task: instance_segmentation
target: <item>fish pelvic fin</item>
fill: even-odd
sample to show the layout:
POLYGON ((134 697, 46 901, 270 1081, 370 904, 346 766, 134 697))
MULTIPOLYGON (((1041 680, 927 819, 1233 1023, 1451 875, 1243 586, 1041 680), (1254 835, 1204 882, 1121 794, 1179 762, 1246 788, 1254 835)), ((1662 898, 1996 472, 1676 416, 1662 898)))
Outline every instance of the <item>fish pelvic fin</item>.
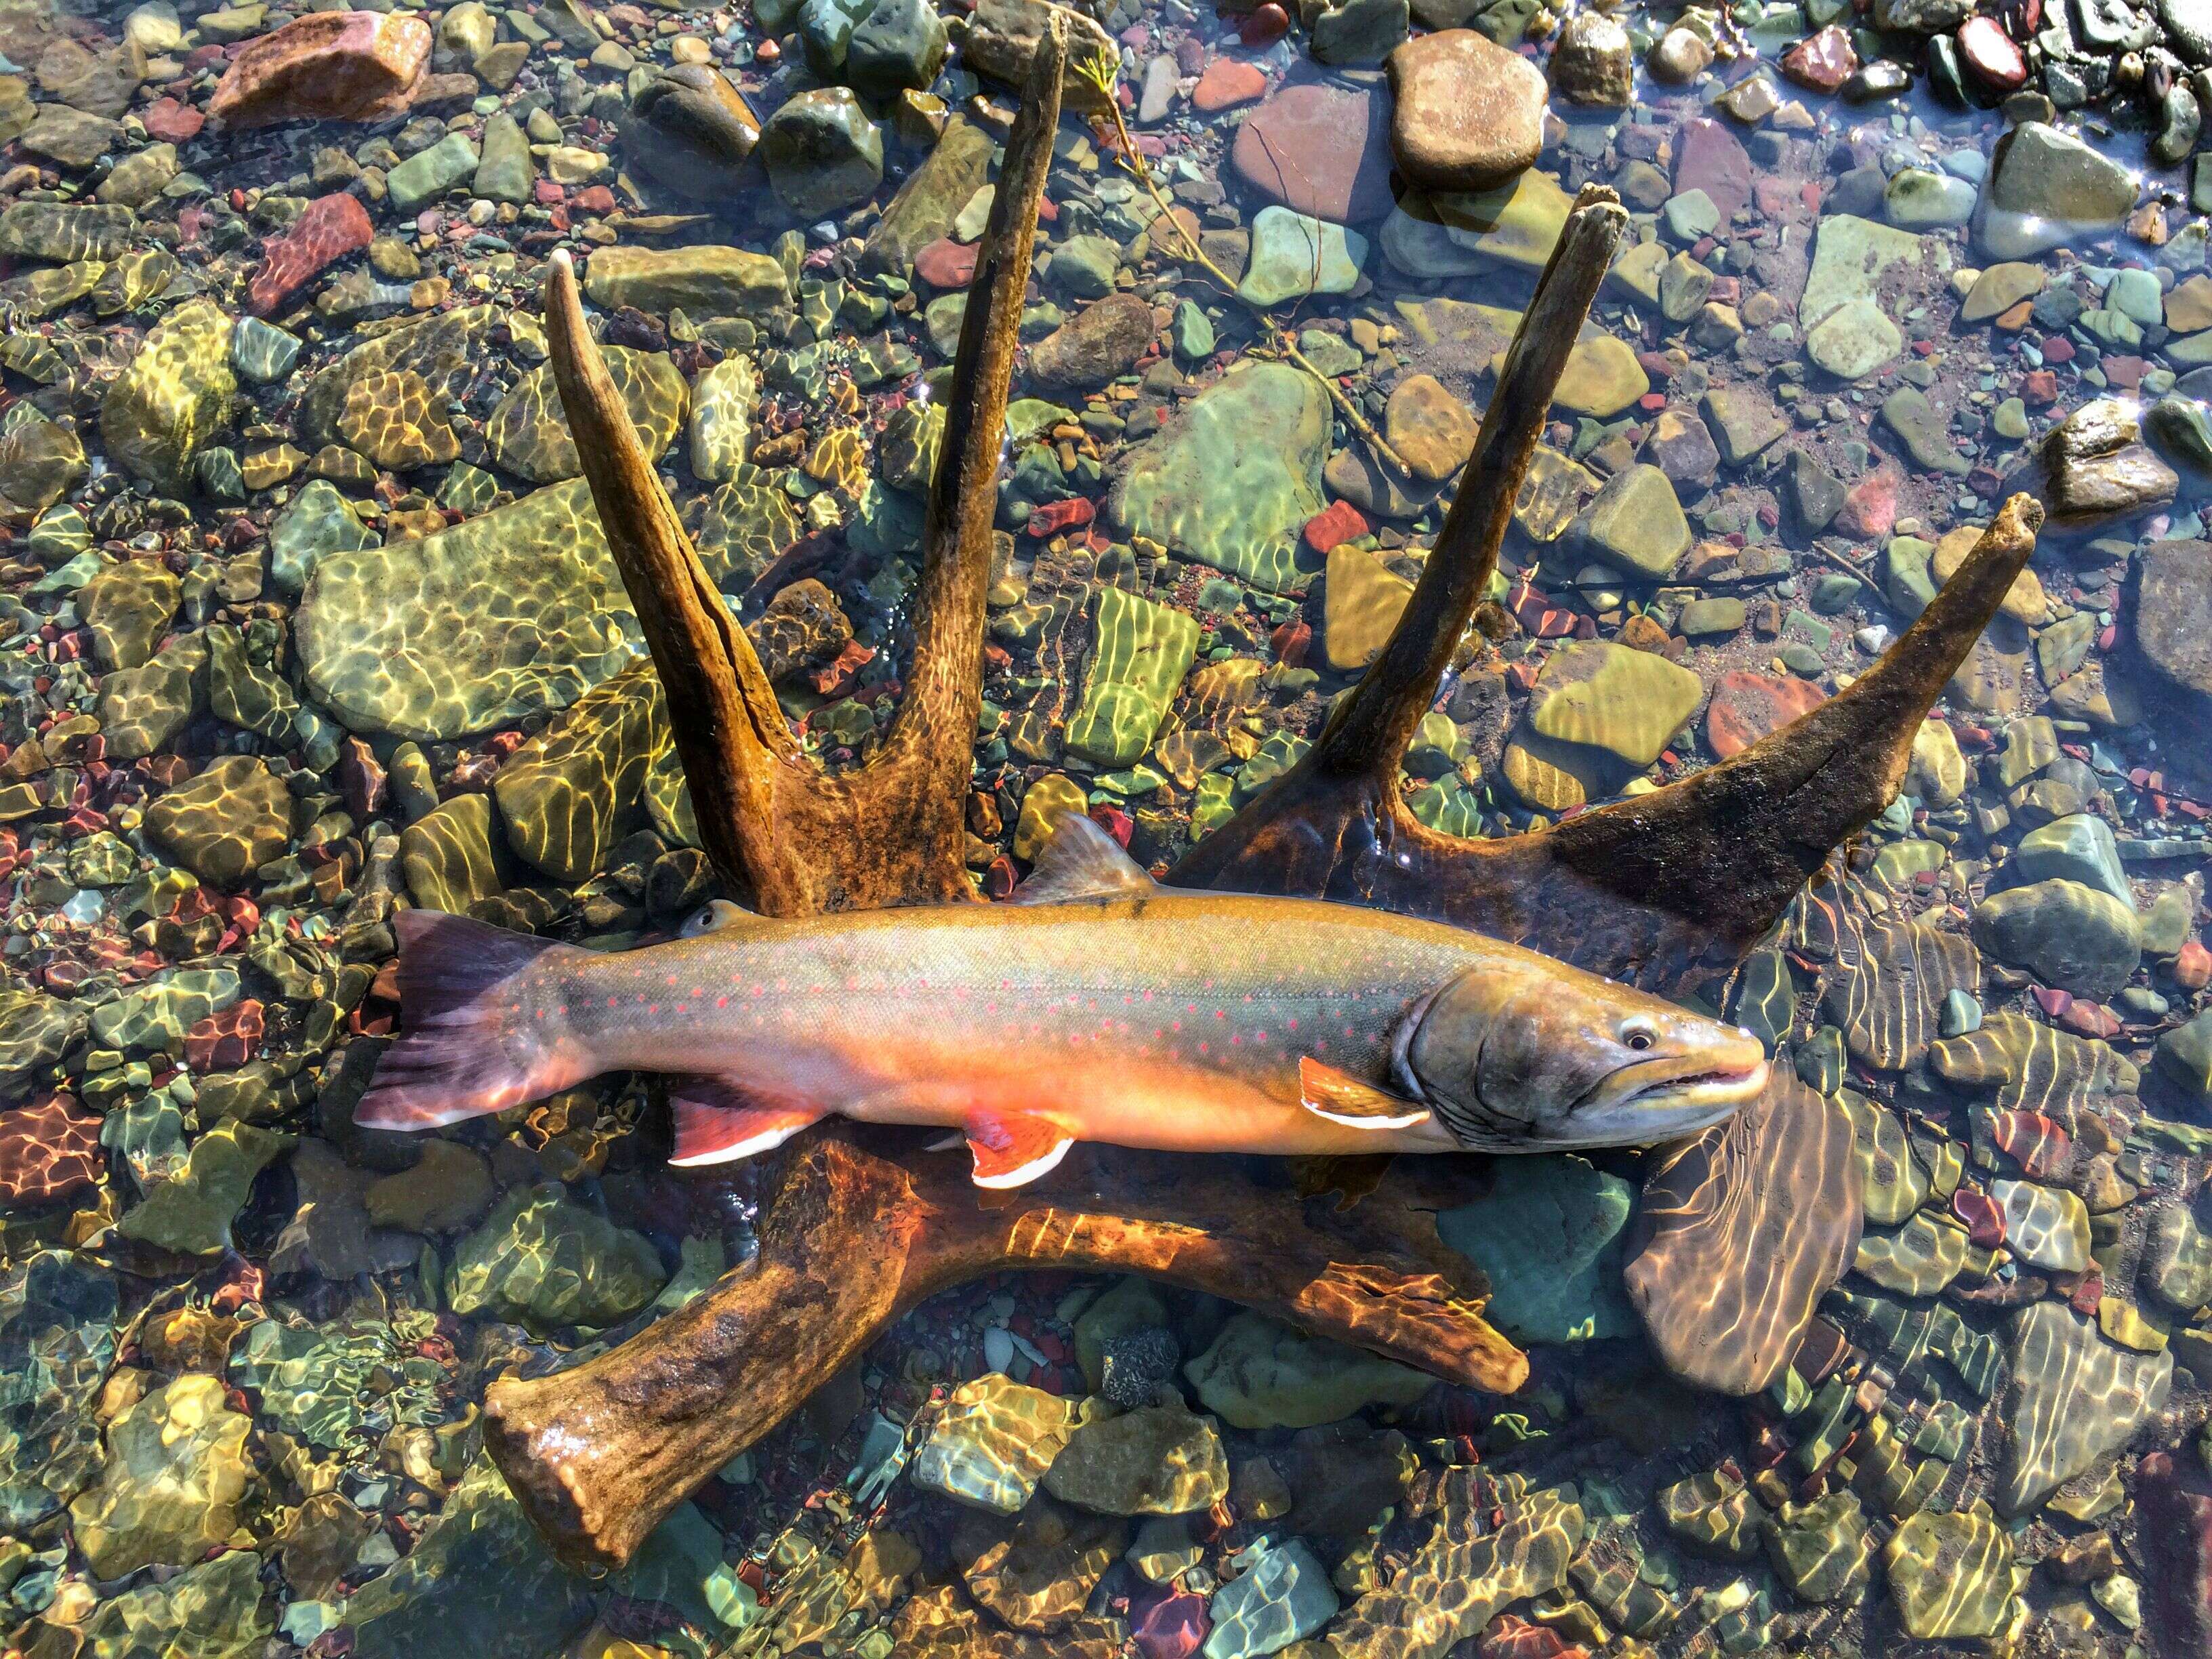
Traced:
POLYGON ((1074 1142, 1058 1124, 1041 1114, 992 1108, 975 1108, 966 1115, 965 1138, 973 1159, 973 1182, 980 1188, 1000 1190, 1020 1187, 1044 1176, 1058 1166, 1074 1142))
POLYGON ((1159 890, 1159 884, 1125 852, 1105 829, 1085 815, 1070 811, 1060 816, 1052 840, 1040 851, 1030 875, 1017 888, 1009 902, 1029 905, 1077 901, 1146 896, 1159 890))
POLYGON ((773 1149, 829 1114, 825 1107, 791 1092, 739 1079, 701 1077, 684 1079, 669 1093, 676 1144, 669 1164, 679 1167, 696 1167, 747 1158, 773 1149))
POLYGON ((1401 1130, 1424 1123, 1432 1116, 1427 1107, 1369 1084, 1310 1056, 1302 1056, 1299 1062, 1301 1103, 1314 1115, 1349 1127, 1370 1131, 1401 1130))
POLYGON ((369 1087, 353 1116, 359 1126, 389 1130, 420 1130, 489 1114, 557 1091, 591 1073, 562 1053, 563 1026, 556 989, 545 982, 544 969, 564 957, 581 959, 590 955, 576 947, 512 932, 458 915, 410 908, 393 919, 400 948, 398 975, 403 1034, 381 1056, 369 1087))

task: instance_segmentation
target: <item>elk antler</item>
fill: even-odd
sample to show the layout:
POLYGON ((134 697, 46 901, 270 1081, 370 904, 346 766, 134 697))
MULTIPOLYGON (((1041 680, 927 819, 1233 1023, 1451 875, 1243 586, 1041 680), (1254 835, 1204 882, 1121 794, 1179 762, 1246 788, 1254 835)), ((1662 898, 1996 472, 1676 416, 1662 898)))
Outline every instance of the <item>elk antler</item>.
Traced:
POLYGON ((1187 1159, 1103 1148, 996 1211, 979 1206, 963 1158, 922 1157, 896 1164, 833 1132, 811 1139, 792 1160, 761 1226, 762 1252, 753 1265, 629 1342, 567 1373, 495 1385, 485 1420, 490 1448, 517 1494, 559 1553, 577 1565, 619 1564, 702 1478, 769 1432, 902 1314, 933 1291, 989 1273, 1026 1267, 1139 1272, 1245 1303, 1470 1386, 1510 1393, 1526 1379, 1526 1358, 1478 1317, 1485 1288, 1466 1262, 1438 1241, 1430 1216, 1448 1201, 1433 1170, 1390 1171, 1375 1197, 1346 1214, 1252 1175, 1209 1179, 1194 1194, 1187 1159))

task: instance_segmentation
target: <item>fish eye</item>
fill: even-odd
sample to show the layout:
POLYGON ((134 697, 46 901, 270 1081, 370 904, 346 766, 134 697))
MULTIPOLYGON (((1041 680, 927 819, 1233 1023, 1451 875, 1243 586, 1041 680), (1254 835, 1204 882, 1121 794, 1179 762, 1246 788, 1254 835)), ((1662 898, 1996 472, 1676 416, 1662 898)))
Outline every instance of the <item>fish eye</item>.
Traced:
POLYGON ((1649 1051, 1655 1044, 1655 1034, 1651 1027, 1644 1024, 1638 1023, 1623 1027, 1620 1038, 1626 1047, 1634 1051, 1640 1052, 1649 1051))

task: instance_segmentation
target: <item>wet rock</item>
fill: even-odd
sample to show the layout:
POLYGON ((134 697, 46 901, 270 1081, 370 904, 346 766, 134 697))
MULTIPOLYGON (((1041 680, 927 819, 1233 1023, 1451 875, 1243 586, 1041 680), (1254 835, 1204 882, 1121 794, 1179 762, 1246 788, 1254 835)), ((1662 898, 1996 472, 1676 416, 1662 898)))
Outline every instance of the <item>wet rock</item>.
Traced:
POLYGON ((125 1049, 181 1048, 185 1031, 201 1020, 232 1006, 241 991, 237 974, 230 968, 173 969, 95 1008, 91 1030, 103 1047, 125 1049))
POLYGON ((482 161, 477 143, 465 133, 456 131, 404 161, 386 175, 391 202, 402 211, 411 211, 471 181, 482 161))
POLYGON ((1206 1350, 1185 1365, 1185 1374, 1207 1410, 1237 1428, 1305 1427, 1335 1421, 1374 1403, 1407 1406, 1427 1392, 1434 1379, 1401 1364, 1306 1334, 1249 1310, 1232 1317, 1206 1350))
POLYGON ((1697 675, 1653 653, 1606 641, 1576 644, 1547 659, 1522 723, 1507 746, 1503 764, 1507 779, 1519 796, 1541 810, 1555 811, 1613 794, 1635 774, 1650 765, 1703 697, 1697 675))
POLYGON ((1959 1511, 1919 1510, 1897 1528, 1883 1549, 1883 1565, 1890 1594, 1906 1632, 1916 1640, 1929 1641, 1996 1637, 2010 1626, 2014 1553, 2011 1537, 1982 1502, 1959 1511))
POLYGON ((1412 584, 1387 568, 1371 555, 1347 543, 1332 550, 1328 558, 1323 597, 1322 643, 1330 667, 1348 673, 1366 668, 1386 644, 1412 592, 1412 584))
POLYGON ((2137 185, 2125 169, 2080 139, 2043 123, 2029 121, 2009 129, 1998 139, 1984 184, 1974 224, 1978 246, 1990 258, 2003 260, 2028 258, 2059 246, 2076 246, 2118 228, 2135 203, 2137 185))
POLYGON ((1080 1404, 1014 1382, 1002 1373, 991 1370, 957 1389, 914 1460, 913 1478, 918 1486, 969 1506, 1010 1516, 1020 1512, 1081 1421, 1080 1404))
POLYGON ((1211 1419, 1191 1413, 1181 1406, 1146 1406, 1112 1416, 1096 1418, 1076 1427, 1043 1477, 1043 1487, 1055 1498, 1085 1510, 1114 1516, 1180 1515, 1209 1509, 1227 1494, 1230 1474, 1218 1431, 1211 1419))
POLYGON ((123 1235, 179 1255, 212 1256, 233 1246, 231 1228, 260 1171, 294 1144, 294 1137, 232 1120, 205 1133, 192 1144, 184 1171, 154 1188, 139 1206, 125 1213, 118 1228, 123 1235))
POLYGON ((2059 1302, 2045 1301, 2023 1310, 2014 1317, 2010 1376, 2005 1395, 2005 1416, 2010 1432, 1995 1502, 2000 1514, 2017 1516, 2038 1507, 2060 1486, 2089 1469, 2101 1456, 2126 1443, 2146 1420, 2163 1408, 2172 1382, 2173 1356, 2131 1353, 2104 1341, 2094 1323, 2059 1302))
POLYGON ((106 669, 135 669, 149 660, 179 606, 182 586, 162 562, 138 558, 112 566, 84 585, 79 594, 79 611, 92 634, 95 659, 106 669))
POLYGON ((761 137, 761 123, 748 101, 718 69, 708 64, 678 64, 653 74, 635 94, 621 131, 624 146, 656 182, 689 198, 708 203, 729 200, 753 176, 745 166, 761 137))
POLYGON ((1565 1156, 1532 1158, 1500 1173, 1488 1192, 1437 1217, 1438 1236, 1490 1275, 1494 1292, 1485 1317, 1518 1343, 1564 1343, 1626 1335, 1635 1328, 1632 1312, 1619 1289, 1619 1276, 1633 1194, 1628 1182, 1598 1170, 1583 1159, 1565 1156))
POLYGON ((294 622, 302 679, 316 702, 352 730, 391 732, 428 741, 484 731, 532 713, 562 708, 628 661, 629 607, 584 481, 579 479, 548 486, 514 503, 417 541, 327 555, 314 567, 294 622))
POLYGON ((602 1328, 629 1317, 650 1302, 667 1279, 657 1255, 642 1237, 571 1201, 558 1185, 549 1183, 511 1194, 481 1225, 456 1245, 446 1287, 453 1310, 464 1316, 483 1310, 544 1332, 571 1326, 602 1328))
MULTIPOLYGON (((71 168, 82 169, 120 145, 124 130, 119 123, 67 108, 58 104, 41 105, 36 118, 17 141, 24 150, 71 168)), ((134 207, 143 204, 143 198, 124 204, 134 207)), ((100 199, 122 200, 120 195, 109 195, 100 199)))
POLYGON ((235 129, 289 120, 380 121, 401 112, 429 59, 433 36, 428 21, 410 13, 359 12, 310 13, 246 44, 233 57, 208 106, 210 115, 235 129))
POLYGON ((2179 486, 2179 476, 2140 441, 2140 426, 2130 409, 2112 399, 2101 399, 2082 405, 2051 430, 2040 445, 2039 456, 2045 480, 2042 494, 2054 524, 2067 528, 2090 528, 2171 501, 2179 486))
POLYGON ((660 317, 678 307, 695 318, 744 317, 760 319, 788 307, 791 298, 789 279, 780 262, 769 256, 732 246, 700 245, 662 250, 617 245, 593 252, 583 279, 584 292, 594 305, 611 311, 629 307, 660 317))
POLYGON ((467 914, 478 902, 502 890, 501 858, 505 842, 494 850, 492 798, 483 793, 465 793, 442 803, 404 830, 400 837, 400 864, 407 890, 418 905, 453 914, 467 914))
POLYGON ((77 1200, 99 1184, 107 1168, 100 1141, 101 1118, 82 1110, 70 1096, 57 1092, 42 1100, 0 1112, 0 1206, 27 1211, 77 1200))
POLYGON ((129 1659, 129 1656, 189 1650, 204 1659, 246 1659, 264 1650, 276 1627, 273 1605, 264 1601, 259 1555, 252 1550, 232 1550, 159 1583, 145 1582, 99 1604, 82 1627, 83 1651, 94 1659, 129 1659))
POLYGON ((1392 152, 1407 180, 1419 188, 1457 191, 1487 190, 1506 183, 1534 162, 1540 150, 1547 89, 1542 75, 1533 64, 1471 29, 1452 29, 1413 40, 1392 52, 1386 64, 1394 95, 1390 134, 1392 152))
POLYGON ((1960 1228, 1923 1214, 1911 1217, 1894 1233, 1869 1232, 1861 1237, 1853 1265, 1856 1273, 1887 1290, 1918 1298, 1938 1294, 1957 1278, 1965 1267, 1968 1248, 1967 1234, 1960 1228))
POLYGON ((641 664, 595 687, 509 758, 494 779, 493 789, 512 848, 526 861, 568 885, 584 882, 600 869, 615 842, 639 807, 648 758, 665 717, 648 664, 641 664))
POLYGON ((48 201, 18 202, 0 211, 0 253, 50 261, 58 264, 84 260, 113 260, 130 250, 138 223, 134 211, 120 205, 72 205, 48 201))
MULTIPOLYGON (((1025 85, 1031 58, 1052 10, 1043 0, 981 0, 972 12, 970 30, 962 49, 963 64, 977 73, 1018 90, 1025 85)), ((1110 71, 1119 62, 1115 45, 1086 13, 1074 12, 1069 17, 1068 55, 1063 75, 1063 106, 1079 117, 1103 112, 1105 94, 1099 88, 1115 83, 1110 71)))
POLYGON ((1212 1628, 1204 1650, 1208 1659, 1252 1659, 1279 1650, 1320 1630, 1337 1613, 1340 1601, 1324 1566, 1303 1541, 1294 1539, 1279 1547, 1265 1536, 1238 1553, 1233 1563, 1240 1571, 1215 1592, 1206 1608, 1212 1628))
POLYGON ((1567 1564, 1583 1538, 1584 1519, 1581 1507, 1547 1490, 1503 1505, 1482 1488, 1485 1478, 1470 1468, 1448 1474, 1441 1512, 1428 1539, 1388 1586, 1370 1590, 1347 1609, 1329 1633, 1329 1644, 1343 1659, 1441 1659, 1456 1644, 1480 1632, 1503 1607, 1565 1585, 1567 1564))
MULTIPOLYGON (((248 289, 248 307, 263 318, 283 310, 313 278, 334 264, 369 246, 374 232, 367 212, 356 196, 342 191, 316 198, 280 235, 264 241, 263 263, 248 289)), ((238 342, 250 325, 256 330, 267 327, 252 319, 242 319, 232 340, 233 355, 241 371, 264 382, 283 378, 282 374, 255 374, 239 354, 238 342)), ((290 348, 296 358, 297 341, 290 348)))
POLYGON ((522 205, 533 202, 537 172, 526 135, 514 117, 502 111, 486 119, 477 167, 471 185, 473 195, 489 200, 522 205))
POLYGON ((252 1419, 226 1407, 224 1385, 216 1377, 188 1374, 149 1394, 119 1414, 108 1429, 107 1462, 98 1484, 76 1500, 70 1511, 76 1546, 97 1577, 114 1580, 148 1565, 188 1565, 227 1540, 240 1520, 240 1504, 253 1473, 244 1447, 252 1419))
POLYGON ((1033 1500, 1011 1527, 981 1514, 964 1516, 952 1540, 952 1553, 969 1589, 981 1605, 1016 1629, 1049 1632, 1063 1628, 1081 1612, 1098 1583, 1127 1546, 1127 1523, 1118 1518, 1087 1514, 1042 1498, 1033 1500))
MULTIPOLYGON (((539 483, 551 483, 576 476, 582 469, 549 363, 527 374, 494 410, 483 429, 487 444, 499 465, 539 483)), ((642 441, 648 460, 657 460, 682 428, 690 394, 681 373, 666 355, 611 345, 602 349, 607 370, 642 441)))
POLYGON ((689 433, 689 452, 694 472, 705 483, 724 483, 734 477, 750 447, 752 417, 760 394, 757 371, 750 359, 733 355, 702 371, 692 388, 689 433))
POLYGON ((1627 32, 1618 20, 1600 12, 1572 14, 1558 35, 1550 62, 1550 76, 1555 89, 1575 103, 1624 109, 1632 102, 1634 67, 1633 50, 1627 32))
POLYGON ((346 498, 329 481, 319 478, 307 482, 270 527, 266 568, 267 578, 283 592, 298 593, 320 560, 333 553, 355 552, 380 545, 380 538, 362 523, 346 498))
POLYGON ((1796 678, 1732 670, 1715 681, 1705 718, 1706 742, 1718 758, 1726 759, 1804 715, 1826 700, 1826 695, 1814 683, 1796 678))
POLYGON ((1816 1603, 1834 1603, 1863 1587, 1869 1576, 1872 1547, 1863 1508, 1856 1494, 1845 1489, 1808 1502, 1784 1504, 1765 1528, 1765 1540, 1768 1560, 1798 1599, 1816 1603))
POLYGON ((1358 88, 1304 78, 1287 80, 1243 120, 1231 147, 1231 165, 1238 176, 1261 196, 1293 211, 1340 224, 1365 224, 1391 211, 1389 101, 1377 88, 1358 88))
POLYGON ((1313 378, 1288 365, 1254 363, 1234 369, 1194 398, 1168 429, 1134 449, 1109 499, 1111 516, 1128 533, 1145 536, 1273 592, 1301 588, 1316 565, 1298 538, 1304 525, 1321 511, 1320 470, 1329 444, 1329 404, 1313 378))
POLYGON ((1828 1017, 1842 1028, 1848 1050, 1864 1064, 1885 1070, 1902 1070, 1917 1062, 1935 1039, 1943 1003, 1953 990, 1972 993, 1980 987, 1981 964, 1972 942, 1923 921, 1890 921, 1867 930, 1857 965, 1831 975, 1824 1003, 1828 1017))
POLYGON ((758 151, 778 199, 791 214, 807 220, 831 215, 867 198, 882 181, 883 138, 849 88, 832 87, 800 93, 780 107, 763 127, 758 151))
POLYGON ((1096 587, 1091 606, 1094 647, 1079 703, 1067 721, 1061 740, 1068 752, 1103 768, 1125 766, 1135 762, 1150 746, 1195 655, 1200 632, 1196 619, 1114 586, 1096 587))
POLYGON ((889 100, 904 89, 924 90, 934 82, 944 63, 948 46, 945 25, 926 0, 876 0, 851 33, 845 57, 846 78, 855 89, 870 97, 889 100))
POLYGON ((25 403, 13 407, 24 411, 0 434, 0 512, 10 509, 23 517, 41 512, 76 489, 86 477, 89 465, 78 434, 70 424, 41 417, 25 403))
POLYGON ((281 856, 289 843, 292 818, 291 797, 262 762, 251 757, 232 756, 215 761, 187 781, 165 792, 146 810, 146 831, 167 854, 204 880, 226 886, 240 883, 259 866, 281 856))
POLYGON ((1418 374, 1406 377, 1392 390, 1385 411, 1384 428, 1387 441, 1419 478, 1433 483, 1456 478, 1472 453, 1480 422, 1460 399, 1432 375, 1418 374))
POLYGON ((2142 549, 2138 561, 2135 610, 2136 646, 2147 665, 2163 680, 2189 697, 2212 701, 2212 542, 2174 539, 2152 542, 2142 549))
POLYGON ((1657 467, 1640 464, 1624 470, 1607 483, 1584 510, 1575 527, 1591 554, 1634 577, 1663 580, 1689 548, 1692 538, 1671 483, 1657 467))
POLYGON ((2185 1097, 2200 1105, 2212 1101, 2212 1009, 2162 1035, 2154 1054, 2154 1064, 2160 1075, 2182 1091, 2185 1097))
POLYGON ((170 494, 189 493, 194 455, 228 430, 236 381, 230 365, 231 319, 210 300, 194 300, 176 309, 152 331, 128 368, 110 386, 101 402, 100 429, 110 455, 132 474, 170 494))
POLYGON ((1249 303, 1263 309, 1312 295, 1347 293, 1357 284, 1369 250, 1366 239, 1342 226, 1311 217, 1277 204, 1262 209, 1253 222, 1249 261, 1237 292, 1249 303))
POLYGON ((2068 879, 2051 879, 1989 895, 1975 910, 1972 925, 1976 942, 2000 959, 2031 969, 2050 984, 2086 997, 2102 999, 2115 994, 2133 973, 2141 953, 2141 927, 2131 905, 2106 892, 2068 879))
POLYGON ((906 274, 927 248, 951 235, 961 212, 988 182, 993 146, 989 134, 981 127, 957 118, 949 122, 934 148, 896 192, 863 246, 860 260, 863 270, 906 274))
POLYGON ((1133 295, 1115 294, 1085 307, 1032 348, 1029 367, 1032 381, 1046 396, 1091 391, 1128 372, 1152 342, 1158 326, 1151 305, 1133 295))
POLYGON ((1407 0, 1334 0, 1310 19, 1309 50, 1316 62, 1334 65, 1370 66, 1382 63, 1395 48, 1407 40, 1410 26, 1407 0))
POLYGON ((2212 1301, 2212 1231, 2201 1225, 2191 1206, 2180 1206, 2162 1210, 2152 1218, 2141 1275, 2142 1285, 2167 1305, 2186 1314, 2212 1301))
POLYGON ((0 1522, 16 1530, 45 1521, 91 1480, 101 1463, 100 1432, 93 1412, 114 1356, 118 1292, 114 1276, 65 1250, 30 1252, 0 1273, 0 1363, 11 1383, 0 1405, 0 1522))

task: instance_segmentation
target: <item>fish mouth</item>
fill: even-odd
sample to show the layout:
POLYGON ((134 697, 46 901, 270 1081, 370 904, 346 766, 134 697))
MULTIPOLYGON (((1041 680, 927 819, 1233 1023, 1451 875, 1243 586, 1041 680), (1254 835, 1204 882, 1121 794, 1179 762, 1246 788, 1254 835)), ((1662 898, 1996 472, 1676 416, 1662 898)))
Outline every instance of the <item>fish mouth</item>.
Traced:
POLYGON ((1599 1085, 1566 1121, 1571 1136, 1587 1144, 1641 1145, 1680 1138, 1723 1121, 1764 1089, 1771 1068, 1755 1044, 1749 1054, 1739 1059, 1707 1054, 1662 1056, 1620 1068, 1599 1085))

